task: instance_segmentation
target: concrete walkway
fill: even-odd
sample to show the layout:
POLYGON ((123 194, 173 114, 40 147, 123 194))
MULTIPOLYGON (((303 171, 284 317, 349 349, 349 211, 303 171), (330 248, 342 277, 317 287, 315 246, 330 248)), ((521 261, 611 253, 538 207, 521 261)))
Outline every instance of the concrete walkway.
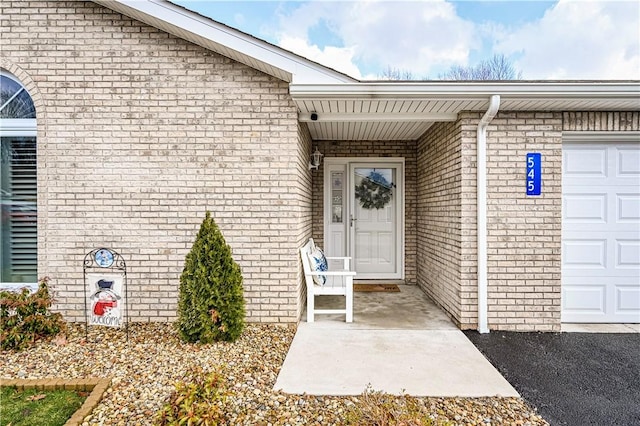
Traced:
MULTIPOLYGON (((515 390, 485 358, 466 337, 430 299, 416 286, 400 286, 401 293, 355 293, 354 306, 354 323, 346 324, 343 315, 317 316, 314 323, 301 322, 299 326, 274 388, 288 393, 322 395, 359 395, 370 385, 372 389, 394 394, 405 393, 416 396, 463 396, 470 397, 493 396, 519 396, 515 390)), ((319 307, 334 307, 340 303, 340 298, 320 297, 315 300, 319 307)))

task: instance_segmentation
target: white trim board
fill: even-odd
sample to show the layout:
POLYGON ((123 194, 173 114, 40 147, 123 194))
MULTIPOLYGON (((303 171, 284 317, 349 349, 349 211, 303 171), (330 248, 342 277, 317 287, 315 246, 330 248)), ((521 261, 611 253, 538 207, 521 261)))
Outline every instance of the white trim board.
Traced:
POLYGON ((640 142, 640 131, 567 131, 562 133, 562 138, 563 142, 640 142))

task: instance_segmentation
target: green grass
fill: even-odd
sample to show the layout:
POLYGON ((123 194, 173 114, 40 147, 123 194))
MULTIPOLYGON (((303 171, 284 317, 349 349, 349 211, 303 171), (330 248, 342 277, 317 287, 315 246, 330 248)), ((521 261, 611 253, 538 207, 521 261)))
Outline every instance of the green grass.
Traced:
POLYGON ((54 426, 63 425, 83 403, 86 397, 75 391, 66 390, 46 391, 31 389, 20 391, 15 388, 1 386, 0 391, 0 426, 31 426, 35 425, 48 426, 54 426))

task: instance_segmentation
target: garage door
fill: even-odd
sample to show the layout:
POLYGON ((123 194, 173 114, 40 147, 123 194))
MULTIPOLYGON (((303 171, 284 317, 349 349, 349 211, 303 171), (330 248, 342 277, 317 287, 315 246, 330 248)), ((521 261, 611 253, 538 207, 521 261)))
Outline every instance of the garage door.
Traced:
POLYGON ((640 143, 575 143, 563 143, 562 303, 562 322, 640 323, 640 143))

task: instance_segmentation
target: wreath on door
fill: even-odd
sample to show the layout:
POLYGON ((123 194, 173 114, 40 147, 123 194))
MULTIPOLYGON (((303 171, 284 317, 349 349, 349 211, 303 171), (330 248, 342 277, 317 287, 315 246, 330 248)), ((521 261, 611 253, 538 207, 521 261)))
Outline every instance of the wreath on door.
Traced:
POLYGON ((355 188, 355 196, 363 208, 368 209, 380 209, 387 205, 391 201, 392 195, 392 190, 395 186, 395 184, 388 182, 382 174, 373 170, 368 176, 363 178, 359 184, 355 188))

